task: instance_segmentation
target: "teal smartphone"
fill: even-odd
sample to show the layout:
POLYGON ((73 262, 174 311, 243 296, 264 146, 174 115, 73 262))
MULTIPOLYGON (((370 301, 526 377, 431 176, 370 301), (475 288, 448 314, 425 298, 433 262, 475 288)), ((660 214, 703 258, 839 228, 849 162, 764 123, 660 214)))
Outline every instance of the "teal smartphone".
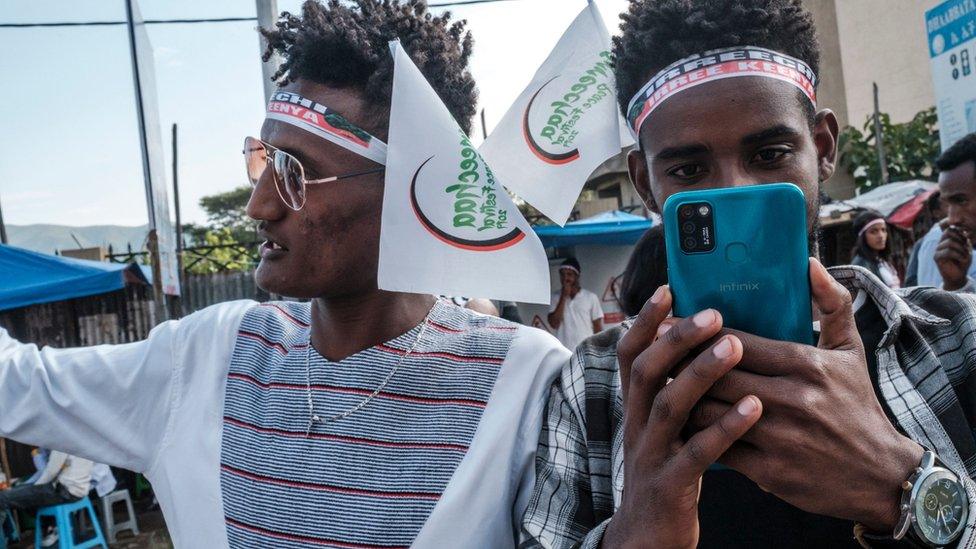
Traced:
POLYGON ((775 183, 732 188, 682 192, 671 195, 664 204, 663 215, 669 278, 675 316, 688 317, 707 308, 717 309, 723 316, 724 326, 767 338, 807 344, 813 344, 813 335, 809 275, 809 255, 805 200, 801 189, 790 183, 775 183))

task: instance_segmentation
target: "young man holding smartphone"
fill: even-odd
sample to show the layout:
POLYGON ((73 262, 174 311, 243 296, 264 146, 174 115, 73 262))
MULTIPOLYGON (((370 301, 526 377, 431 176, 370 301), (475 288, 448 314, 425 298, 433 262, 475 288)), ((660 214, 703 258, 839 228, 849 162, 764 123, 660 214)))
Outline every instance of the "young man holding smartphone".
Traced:
MULTIPOLYGON (((570 547, 855 547, 859 544, 973 547, 976 456, 973 428, 976 424, 976 304, 962 296, 931 289, 893 292, 863 269, 849 266, 828 271, 815 259, 810 260, 811 293, 821 327, 816 347, 767 339, 723 329, 721 314, 707 309, 687 318, 668 318, 673 296, 665 285, 656 291, 636 319, 584 341, 553 387, 539 451, 536 490, 522 524, 527 546, 570 547)), ((797 184, 805 195, 812 256, 816 254, 819 186, 835 171, 838 125, 835 114, 815 104, 819 52, 812 19, 799 0, 632 0, 614 49, 620 103, 639 145, 628 157, 631 180, 649 208, 656 211, 677 191, 786 182, 797 184)))

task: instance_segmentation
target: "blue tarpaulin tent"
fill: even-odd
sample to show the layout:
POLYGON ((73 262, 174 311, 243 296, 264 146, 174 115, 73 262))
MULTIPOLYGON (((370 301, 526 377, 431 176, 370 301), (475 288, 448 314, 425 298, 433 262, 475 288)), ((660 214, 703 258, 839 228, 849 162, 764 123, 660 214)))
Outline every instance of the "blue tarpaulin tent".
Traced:
POLYGON ((631 245, 636 243, 646 230, 653 225, 652 221, 643 217, 617 210, 600 214, 584 219, 567 223, 563 228, 555 225, 533 227, 545 248, 583 245, 631 245))
POLYGON ((54 302, 100 294, 122 289, 127 282, 149 283, 149 276, 136 264, 115 264, 69 258, 44 254, 7 245, 0 245, 0 311, 44 303, 54 302))

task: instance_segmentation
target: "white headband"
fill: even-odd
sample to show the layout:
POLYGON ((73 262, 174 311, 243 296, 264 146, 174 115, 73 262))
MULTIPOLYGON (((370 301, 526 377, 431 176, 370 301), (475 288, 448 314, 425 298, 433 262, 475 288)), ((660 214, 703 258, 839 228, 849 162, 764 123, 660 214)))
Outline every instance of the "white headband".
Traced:
POLYGON ((879 224, 885 224, 886 222, 884 218, 877 218, 867 223, 859 232, 857 236, 858 238, 862 235, 868 230, 872 227, 879 224))
POLYGON ((339 114, 323 105, 292 92, 276 91, 267 107, 267 118, 290 124, 323 138, 354 153, 384 165, 386 161, 387 147, 385 143, 352 123, 339 114))
POLYGON ((626 119, 632 135, 637 138, 643 123, 651 113, 667 99, 683 91, 707 82, 733 77, 750 76, 762 76, 790 83, 799 89, 816 106, 816 88, 817 76, 806 63, 798 59, 767 49, 751 46, 736 46, 697 54, 675 62, 655 74, 634 96, 628 104, 626 119))

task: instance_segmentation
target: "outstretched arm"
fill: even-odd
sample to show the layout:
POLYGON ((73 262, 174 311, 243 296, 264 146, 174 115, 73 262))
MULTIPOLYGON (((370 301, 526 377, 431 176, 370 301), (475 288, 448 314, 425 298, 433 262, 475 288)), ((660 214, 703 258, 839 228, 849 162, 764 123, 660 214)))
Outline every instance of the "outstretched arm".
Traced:
POLYGON ((19 343, 0 328, 0 435, 25 443, 49 448, 138 471, 144 471, 149 467, 164 436, 172 405, 175 364, 174 359, 178 322, 168 322, 154 329, 147 340, 130 344, 68 349, 38 348, 34 345, 19 343))

